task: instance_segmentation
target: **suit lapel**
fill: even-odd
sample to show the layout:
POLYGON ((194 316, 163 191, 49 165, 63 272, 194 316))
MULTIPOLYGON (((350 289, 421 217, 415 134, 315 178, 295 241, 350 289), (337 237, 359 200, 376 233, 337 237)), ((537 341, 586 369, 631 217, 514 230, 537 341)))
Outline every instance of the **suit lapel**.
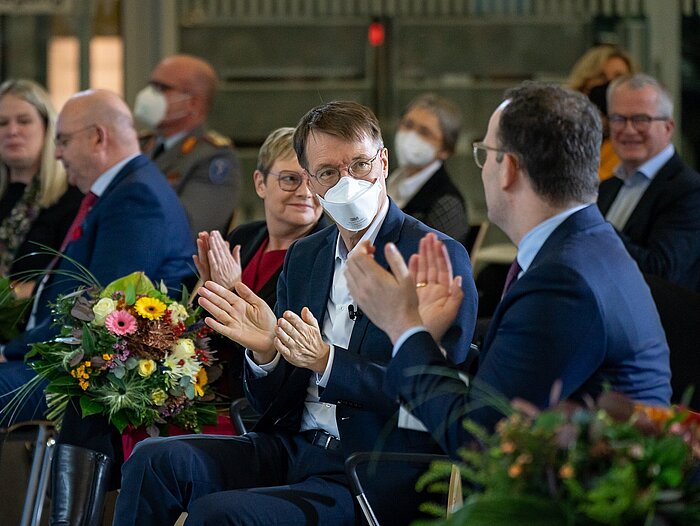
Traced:
POLYGON ((614 177, 601 184, 599 191, 598 206, 602 214, 605 216, 620 190, 622 186, 622 180, 616 177, 614 177))
POLYGON ((669 160, 656 174, 638 202, 623 229, 623 233, 630 234, 631 230, 640 225, 646 225, 650 217, 654 217, 654 208, 658 199, 663 193, 668 184, 668 181, 674 177, 682 167, 682 162, 676 153, 669 160))
MULTIPOLYGON (((398 244, 403 223, 403 214, 394 203, 390 201, 389 209, 375 241, 375 259, 378 264, 384 268, 388 269, 389 267, 384 255, 384 247, 389 241, 398 244)), ((348 348, 350 352, 358 353, 370 323, 369 319, 365 314, 355 321, 348 348)))

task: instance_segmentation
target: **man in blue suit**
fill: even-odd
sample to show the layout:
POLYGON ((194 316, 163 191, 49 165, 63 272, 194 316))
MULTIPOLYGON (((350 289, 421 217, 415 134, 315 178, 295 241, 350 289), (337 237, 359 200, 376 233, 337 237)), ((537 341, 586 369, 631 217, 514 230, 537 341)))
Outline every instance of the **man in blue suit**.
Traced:
MULTIPOLYGON (((344 472, 344 459, 353 452, 378 448, 395 451, 438 451, 438 447, 405 410, 382 392, 386 364, 391 359, 391 341, 362 314, 348 291, 343 272, 350 252, 364 239, 381 253, 385 244, 392 241, 406 255, 416 251, 420 239, 430 231, 444 241, 456 273, 463 278, 465 299, 457 322, 449 326, 441 342, 451 363, 464 363, 475 323, 476 297, 468 256, 460 244, 402 213, 386 196, 385 181, 388 171, 388 155, 375 114, 358 103, 340 101, 318 106, 301 119, 293 138, 299 163, 309 174, 311 188, 337 224, 294 243, 288 251, 278 286, 276 313, 242 284, 237 285, 235 294, 209 281, 200 291, 200 302, 212 315, 207 324, 246 347, 245 386, 250 402, 262 415, 253 432, 240 437, 216 438, 149 439, 137 447, 123 469, 122 489, 117 504, 115 526, 171 524, 183 510, 188 512, 188 524, 356 524, 355 505, 344 472)), ((398 469, 375 483, 391 490, 392 500, 386 503, 396 524, 406 524, 415 510, 414 486, 416 471, 398 469), (400 506, 396 506, 396 494, 404 495, 400 506)))
POLYGON ((597 396, 607 386, 640 402, 656 405, 668 405, 671 393, 668 347, 651 294, 640 272, 612 227, 606 223, 595 204, 601 125, 597 110, 580 94, 552 85, 527 83, 510 91, 490 120, 485 140, 474 144, 475 160, 482 169, 489 218, 519 247, 511 274, 512 280, 496 310, 485 340, 478 370, 468 389, 455 374, 445 374, 445 362, 435 342, 455 314, 462 297, 438 242, 428 237, 422 244, 415 278, 406 268, 399 253, 388 246, 387 253, 393 276, 372 262, 371 251, 358 250, 348 261, 348 286, 369 319, 388 333, 396 347, 386 375, 386 391, 408 405, 448 453, 453 455, 471 439, 461 423, 465 416, 491 429, 502 415, 497 408, 517 396, 543 408, 560 398, 580 399, 597 396))
MULTIPOLYGON (((189 262, 194 249, 185 212, 177 196, 154 164, 141 154, 130 111, 122 99, 112 92, 98 90, 78 93, 68 100, 57 119, 56 156, 63 162, 70 182, 85 194, 83 209, 69 231, 63 246, 65 257, 59 258, 40 286, 30 322, 33 326, 5 348, 7 363, 0 365, 0 380, 4 394, 28 381, 34 374, 21 360, 32 342, 49 340, 57 331, 51 325, 50 304, 60 295, 71 291, 83 284, 65 274, 81 273, 72 261, 84 266, 102 286, 134 271, 144 271, 152 280, 163 280, 168 286, 179 290, 183 280, 192 274, 189 262)), ((89 472, 70 472, 78 477, 55 489, 53 503, 64 507, 66 514, 71 503, 70 486, 81 480, 92 480, 89 472)), ((41 390, 37 390, 33 399, 25 404, 21 413, 12 415, 15 421, 41 417, 46 407, 41 390)), ((70 452, 72 456, 66 463, 70 465, 80 461, 76 454, 93 459, 99 454, 92 451, 72 451, 60 438, 54 461, 56 466, 63 466, 62 458, 70 452)), ((69 404, 61 435, 72 435, 76 428, 84 425, 79 412, 69 404)), ((77 517, 66 515, 62 518, 54 516, 52 524, 77 524, 77 517)), ((80 433, 96 436, 91 448, 101 450, 100 436, 88 426, 80 433)))

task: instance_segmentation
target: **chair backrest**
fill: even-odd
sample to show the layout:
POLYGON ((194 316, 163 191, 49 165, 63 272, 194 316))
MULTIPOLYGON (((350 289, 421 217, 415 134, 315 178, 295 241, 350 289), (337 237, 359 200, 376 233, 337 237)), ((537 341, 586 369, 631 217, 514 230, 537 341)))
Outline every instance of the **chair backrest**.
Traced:
POLYGON ((688 404, 690 408, 700 409, 700 362, 697 358, 700 348, 700 294, 675 285, 655 276, 644 275, 653 296, 670 349, 670 364, 672 376, 671 382, 673 390, 673 403, 679 403, 688 388, 693 387, 694 391, 688 404))
MULTIPOLYGON (((345 461, 345 470, 354 496, 358 502, 366 523, 370 526, 378 526, 382 524, 408 524, 419 518, 427 518, 418 514, 418 506, 420 502, 428 500, 437 501, 439 496, 415 493, 415 481, 420 474, 426 471, 432 462, 450 460, 446 455, 425 453, 383 452, 357 452, 350 455, 345 461), (406 480, 404 476, 398 481, 391 478, 396 472, 396 465, 400 465, 404 475, 410 467, 414 476, 406 480), (415 495, 409 495, 412 490, 415 495)), ((458 470, 453 466, 448 494, 445 498, 445 504, 448 508, 448 514, 462 506, 461 481, 458 470)))
POLYGON ((259 418, 259 414, 252 408, 246 398, 238 398, 231 403, 230 410, 230 416, 233 427, 237 435, 242 435, 249 431, 259 418))

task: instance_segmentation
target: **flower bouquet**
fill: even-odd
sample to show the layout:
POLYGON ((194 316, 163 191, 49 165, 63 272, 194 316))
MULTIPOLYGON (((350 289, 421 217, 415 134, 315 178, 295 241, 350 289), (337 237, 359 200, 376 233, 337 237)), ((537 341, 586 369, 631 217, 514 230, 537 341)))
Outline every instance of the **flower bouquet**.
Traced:
POLYGON ((19 334, 19 327, 31 304, 31 299, 17 299, 11 286, 11 279, 4 277, 0 279, 0 343, 9 341, 19 334))
MULTIPOLYGON (((465 483, 466 504, 448 519, 438 523, 443 525, 495 526, 517 524, 558 525, 700 525, 700 481, 698 475, 698 459, 700 455, 700 416, 680 408, 659 408, 636 405, 624 396, 608 392, 601 396, 596 406, 586 408, 566 402, 542 413, 526 402, 514 401, 512 414, 498 424, 494 434, 490 434, 472 422, 466 421, 465 426, 481 445, 461 451, 462 462, 457 463, 465 483)), ((452 463, 442 462, 433 465, 419 482, 419 488, 441 489, 452 463)), ((426 504, 423 510, 435 512, 437 504, 426 504)))
POLYGON ((198 311, 187 306, 187 290, 182 290, 183 300, 179 302, 169 297, 164 286, 158 288, 140 271, 115 281, 103 289, 83 287, 72 293, 59 298, 54 307, 54 320, 61 325, 60 336, 51 341, 35 344, 27 357, 37 373, 36 384, 48 381, 46 388, 50 419, 59 421, 70 396, 79 398, 83 417, 102 413, 122 433, 127 426, 147 428, 150 435, 157 435, 166 424, 172 424, 192 432, 201 432, 202 425, 216 423, 215 397, 211 384, 221 373, 212 352, 208 348, 208 329, 198 317, 198 311))

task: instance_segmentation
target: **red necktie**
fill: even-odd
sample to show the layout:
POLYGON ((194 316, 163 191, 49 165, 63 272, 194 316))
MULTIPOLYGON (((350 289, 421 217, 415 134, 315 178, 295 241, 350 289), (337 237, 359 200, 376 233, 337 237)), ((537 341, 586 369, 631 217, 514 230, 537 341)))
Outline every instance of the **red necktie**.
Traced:
POLYGON ((81 226, 89 211, 98 199, 98 196, 92 192, 90 192, 84 196, 82 200, 78 211, 65 237, 60 249, 61 253, 65 250, 68 244, 80 238, 82 234, 82 230, 81 226))
POLYGON ((512 285, 517 279, 519 274, 522 270, 516 258, 511 265, 507 274, 503 290, 502 297, 504 296, 512 285))

